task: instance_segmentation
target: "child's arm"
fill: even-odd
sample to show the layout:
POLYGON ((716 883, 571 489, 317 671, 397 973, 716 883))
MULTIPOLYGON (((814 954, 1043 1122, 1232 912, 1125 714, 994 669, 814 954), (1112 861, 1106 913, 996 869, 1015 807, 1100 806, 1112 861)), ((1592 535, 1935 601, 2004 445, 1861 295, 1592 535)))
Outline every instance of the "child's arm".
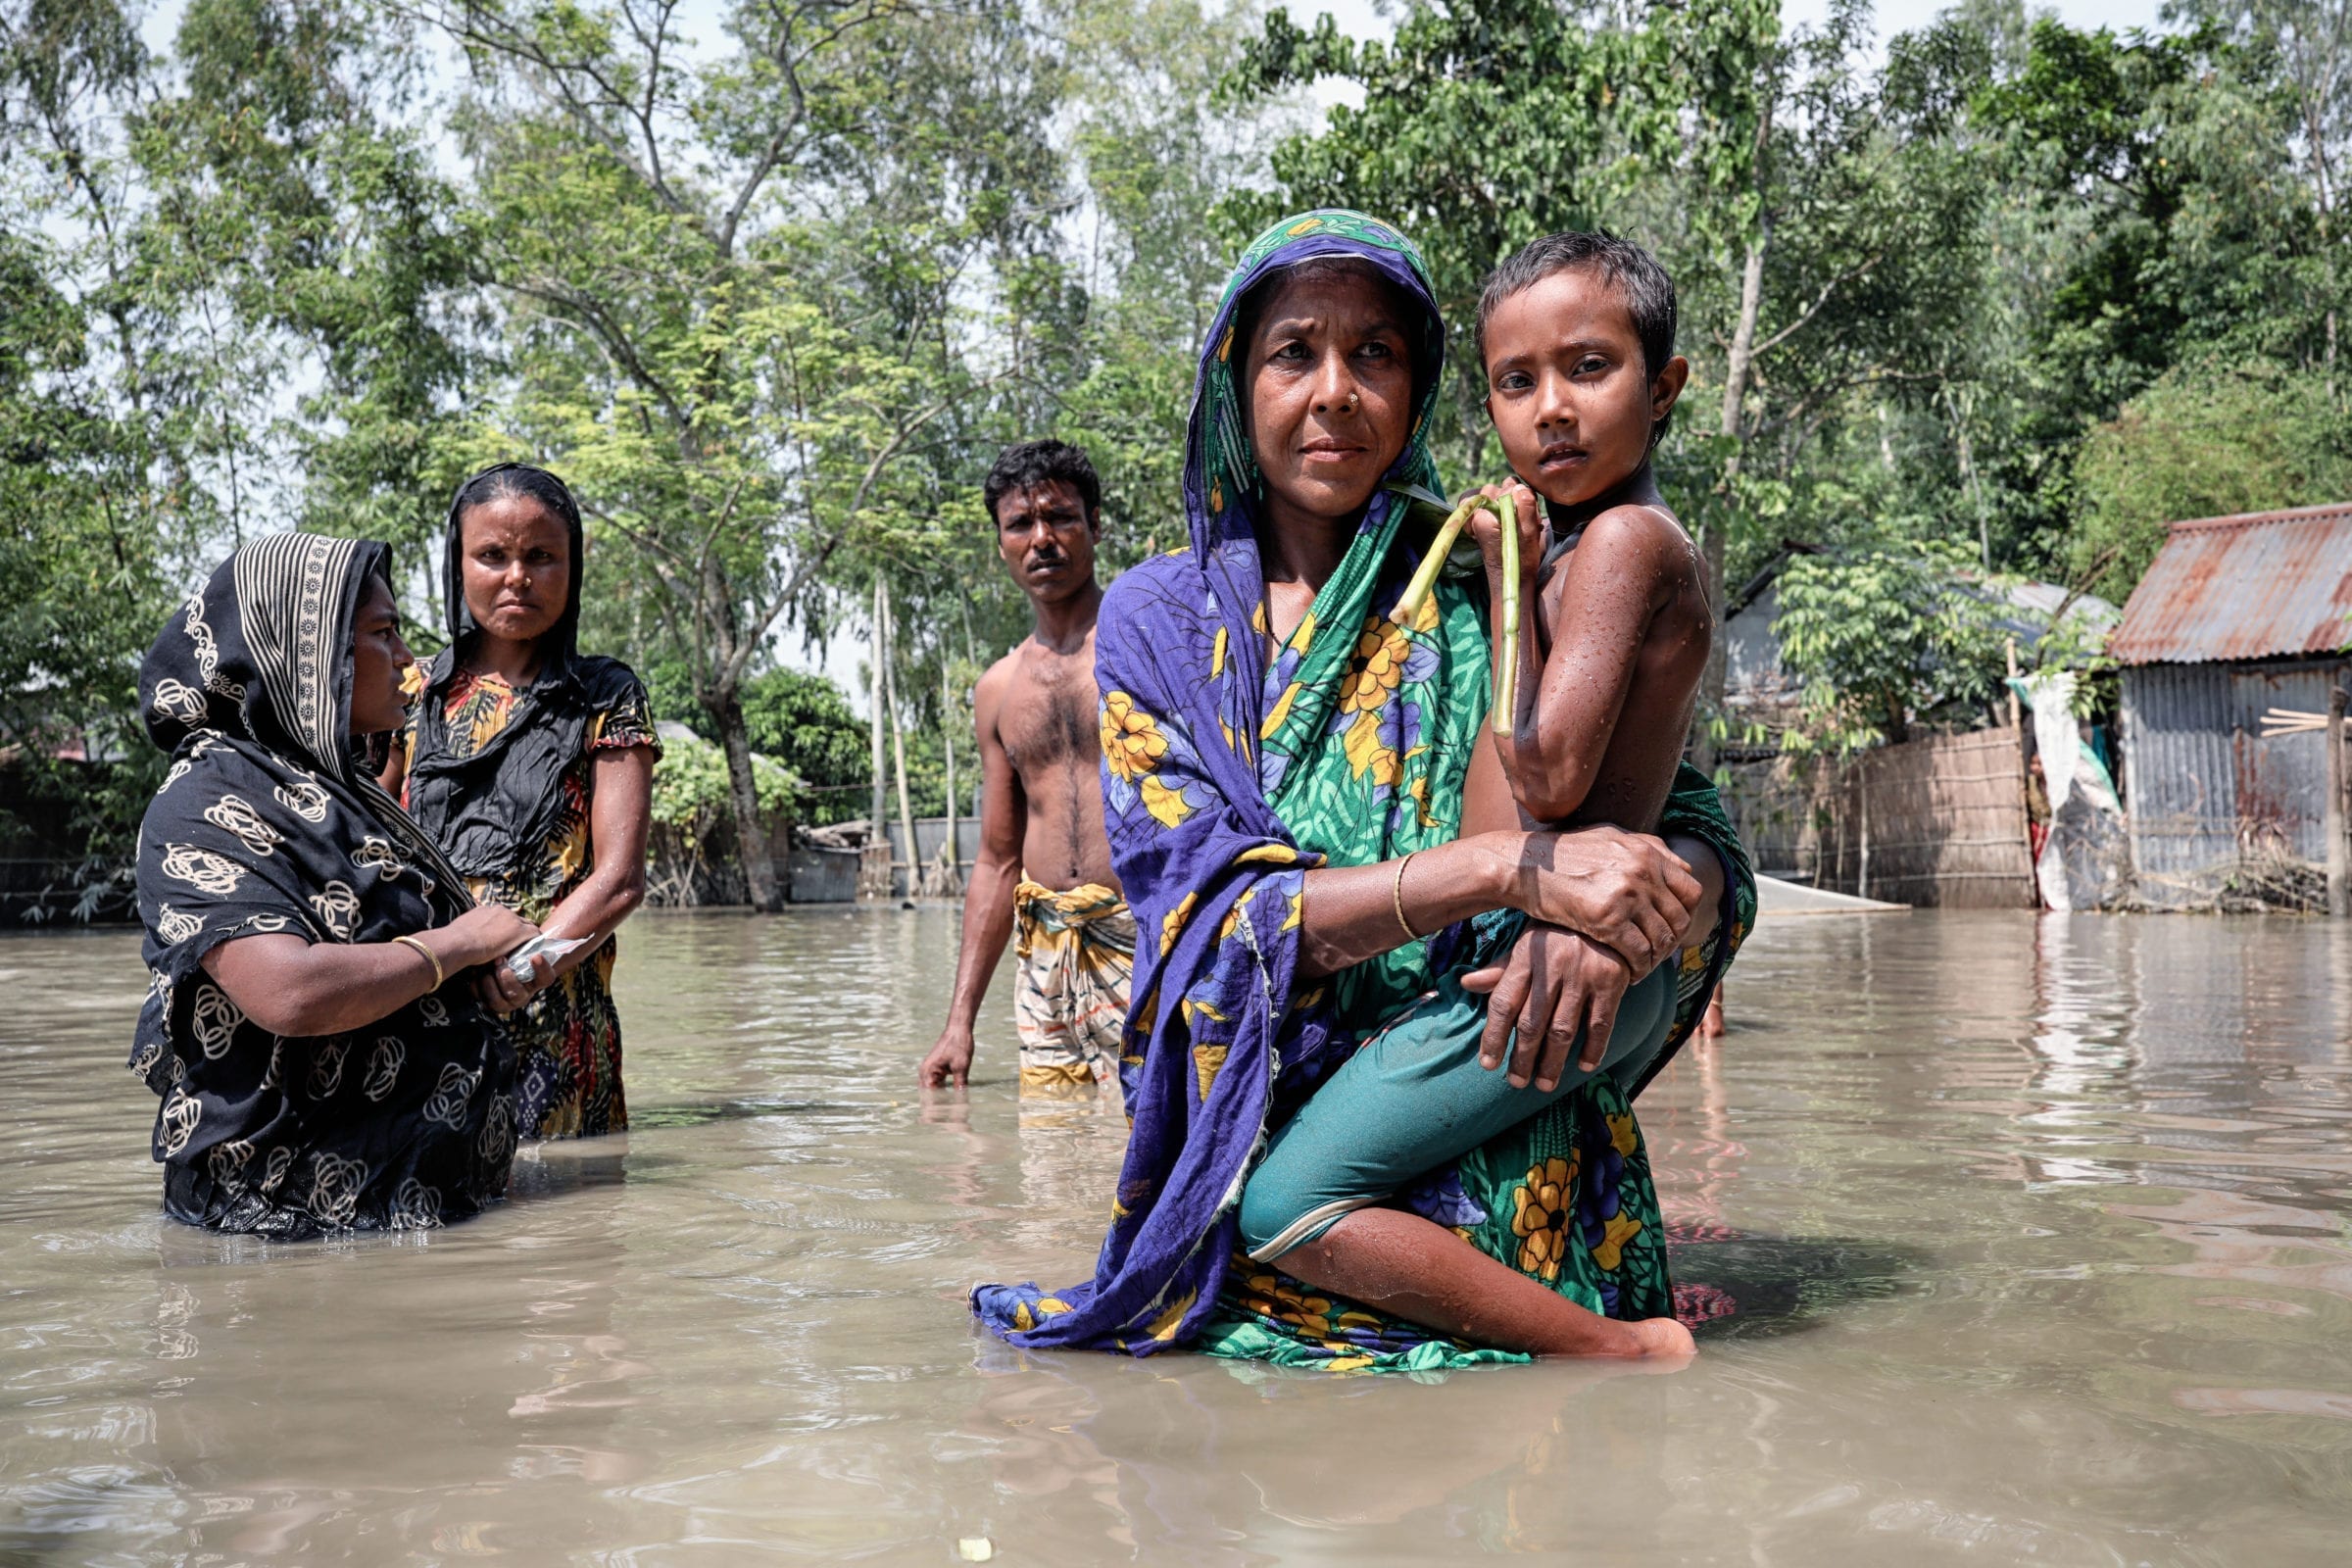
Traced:
MULTIPOLYGON (((1622 764, 1611 775, 1604 799, 1589 800, 1607 760, 1646 653, 1663 652, 1665 666, 1645 697, 1657 710, 1644 716, 1661 725, 1681 725, 1704 662, 1707 627, 1660 652, 1648 648, 1659 612, 1682 598, 1694 567, 1688 536, 1659 510, 1640 505, 1613 507, 1591 521, 1549 591, 1539 595, 1536 580, 1541 557, 1527 542, 1537 530, 1535 498, 1523 486, 1512 486, 1522 535, 1522 623, 1538 635, 1521 637, 1517 710, 1495 736, 1502 762, 1520 807, 1539 823, 1562 823, 1580 817, 1605 819, 1639 832, 1651 825, 1635 795, 1649 795, 1622 764)), ((1492 522, 1473 529, 1487 555, 1490 590, 1500 603, 1498 532, 1492 522)), ((1668 751, 1679 758, 1682 736, 1677 732, 1668 751)))

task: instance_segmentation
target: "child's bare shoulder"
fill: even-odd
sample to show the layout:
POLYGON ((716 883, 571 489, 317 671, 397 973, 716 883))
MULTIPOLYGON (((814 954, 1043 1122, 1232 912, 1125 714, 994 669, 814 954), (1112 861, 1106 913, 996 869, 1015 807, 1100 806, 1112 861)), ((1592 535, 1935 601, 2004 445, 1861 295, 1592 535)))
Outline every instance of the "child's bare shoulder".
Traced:
POLYGON ((1668 581, 1695 580, 1700 569, 1696 545, 1673 514, 1660 504, 1629 503, 1611 507, 1591 518, 1575 551, 1588 567, 1645 567, 1663 574, 1668 581))
POLYGON ((1587 522, 1561 568, 1552 573, 1544 598, 1548 610, 1558 613, 1571 594, 1612 593, 1611 584, 1640 583, 1651 613, 1673 614, 1675 607, 1689 601, 1704 607, 1703 568, 1696 545, 1672 513, 1657 504, 1628 503, 1609 508, 1587 522))

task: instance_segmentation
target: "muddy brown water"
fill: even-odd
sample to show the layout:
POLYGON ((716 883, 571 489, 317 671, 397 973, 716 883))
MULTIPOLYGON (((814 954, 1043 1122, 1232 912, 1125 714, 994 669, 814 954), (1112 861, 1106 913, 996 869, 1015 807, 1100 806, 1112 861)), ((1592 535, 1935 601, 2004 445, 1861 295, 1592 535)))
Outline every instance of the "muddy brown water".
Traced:
POLYGON ((951 984, 951 910, 642 917, 627 930, 619 975, 634 1132, 526 1157, 504 1208, 445 1233, 301 1247, 215 1239, 162 1222, 146 1140, 155 1102, 121 1066, 144 979, 130 936, 0 940, 0 1563, 958 1561, 958 1540, 987 1538, 999 1563, 1429 1563, 1501 1552, 1575 1563, 2261 1564, 2344 1561, 2352 1495, 2352 931, 2318 922, 1931 913, 1768 922, 1736 969, 1729 1041, 1675 1067, 1642 1102, 1683 1277, 1737 1300, 1688 1371, 1653 1377, 1548 1364, 1433 1381, 1275 1375, 1197 1358, 1019 1357, 972 1330, 961 1298, 977 1278, 1071 1281, 1090 1270, 1124 1126, 1115 1116, 1015 1104, 1006 992, 999 982, 968 1104, 923 1106, 909 1078, 951 984))

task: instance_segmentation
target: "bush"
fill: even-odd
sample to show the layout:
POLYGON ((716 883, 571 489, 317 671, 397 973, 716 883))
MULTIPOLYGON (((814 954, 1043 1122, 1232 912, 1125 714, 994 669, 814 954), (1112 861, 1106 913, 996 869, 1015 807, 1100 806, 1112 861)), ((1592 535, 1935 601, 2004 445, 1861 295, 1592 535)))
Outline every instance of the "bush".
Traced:
MULTIPOLYGON (((653 786, 653 819, 662 825, 694 830, 731 813, 728 771, 722 748, 698 736, 665 742, 661 765, 655 770, 653 786)), ((753 758, 755 788, 761 815, 789 821, 799 781, 791 770, 769 757, 756 753, 753 758)))
POLYGON ((753 750, 778 759, 799 780, 795 819, 815 825, 862 817, 867 813, 870 785, 870 733, 867 723, 852 710, 844 694, 827 676, 781 668, 763 673, 747 683, 741 700, 753 750))
POLYGON ((2006 673, 2000 603, 1969 580, 1969 553, 1959 546, 1923 544, 1871 549, 1840 557, 1811 556, 1792 559, 1779 581, 1781 613, 1774 623, 1784 668, 1804 683, 1801 728, 1789 738, 1799 748, 1824 745, 1843 753, 1904 740, 1915 721, 1960 717, 1991 696, 2006 673))
MULTIPOLYGON (((653 779, 652 829, 649 838, 649 898, 659 905, 742 903, 744 878, 735 831, 726 758, 720 747, 697 736, 667 740, 653 779)), ((755 788, 771 854, 782 848, 784 833, 792 821, 798 782, 790 770, 768 757, 753 755, 755 788)))
MULTIPOLYGON (((866 815, 870 788, 870 738, 866 723, 851 710, 842 690, 826 676, 789 669, 768 670, 745 682, 740 699, 749 740, 755 754, 775 760, 795 779, 792 819, 814 826, 866 815)), ((724 755, 715 751, 716 726, 695 698, 685 666, 665 661, 646 672, 657 717, 683 723, 714 748, 724 802, 724 755)))

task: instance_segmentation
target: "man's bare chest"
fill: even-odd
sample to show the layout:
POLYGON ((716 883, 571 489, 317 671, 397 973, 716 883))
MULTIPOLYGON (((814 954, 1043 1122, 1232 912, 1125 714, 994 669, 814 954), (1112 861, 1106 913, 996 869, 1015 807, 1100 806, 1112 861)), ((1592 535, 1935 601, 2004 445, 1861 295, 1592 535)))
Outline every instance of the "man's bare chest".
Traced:
POLYGON ((1026 659, 1016 670, 998 724, 1007 756, 1018 773, 1094 763, 1099 754, 1096 692, 1091 659, 1075 657, 1026 659))

